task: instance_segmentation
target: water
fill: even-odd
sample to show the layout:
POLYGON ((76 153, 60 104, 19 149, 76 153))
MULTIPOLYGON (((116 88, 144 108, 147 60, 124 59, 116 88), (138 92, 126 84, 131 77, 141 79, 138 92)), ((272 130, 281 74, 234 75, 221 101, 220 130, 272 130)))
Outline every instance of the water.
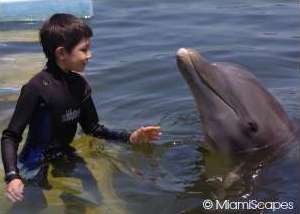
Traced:
MULTIPOLYGON (((93 95, 102 123, 111 128, 124 128, 132 130, 143 125, 156 124, 161 126, 163 133, 162 139, 152 146, 106 146, 102 152, 95 152, 98 148, 78 148, 82 153, 98 181, 104 198, 103 205, 99 208, 92 208, 87 204, 82 208, 68 206, 69 211, 93 213, 97 212, 110 213, 200 213, 205 211, 202 207, 202 200, 219 198, 237 200, 252 198, 273 201, 285 201, 296 200, 300 190, 299 167, 299 150, 296 146, 278 160, 265 160, 265 156, 258 153, 256 159, 264 160, 264 164, 248 172, 239 170, 237 174, 247 177, 226 188, 223 183, 225 175, 235 176, 230 167, 230 160, 217 154, 210 155, 200 146, 203 139, 203 133, 193 99, 188 88, 176 68, 175 54, 177 49, 183 47, 191 47, 200 51, 211 61, 228 61, 238 63, 248 67, 281 102, 291 118, 300 125, 300 106, 299 102, 300 86, 299 64, 300 48, 299 5, 297 1, 262 0, 198 1, 194 0, 181 1, 177 0, 167 1, 122 1, 94 0, 94 18, 88 21, 95 33, 92 41, 93 57, 86 70, 86 75, 93 89, 93 95)), ((0 95, 0 124, 1 130, 7 125, 17 98, 17 89, 42 67, 43 58, 41 54, 41 49, 33 36, 32 40, 22 42, 22 31, 31 32, 39 27, 41 23, 0 23, 1 34, 20 29, 19 39, 11 42, 7 40, 0 43, 0 95)), ((57 185, 56 189, 48 192, 49 205, 45 213, 63 212, 65 206, 59 199, 59 194, 70 187, 80 192, 81 188, 76 180, 73 185, 57 185)), ((0 203, 8 207, 8 203, 1 192, 0 203)), ((241 165, 242 170, 248 168, 241 165)), ((295 208, 291 213, 297 213, 295 208)))
POLYGON ((59 1, 54 0, 50 1, 40 0, 20 0, 1 0, 0 3, 1 10, 0 19, 1 22, 10 21, 39 21, 44 20, 48 17, 54 12, 59 13, 63 12, 68 13, 72 13, 80 17, 90 17, 93 15, 92 4, 92 0, 73 0, 72 2, 68 1, 63 1, 59 0, 59 1))

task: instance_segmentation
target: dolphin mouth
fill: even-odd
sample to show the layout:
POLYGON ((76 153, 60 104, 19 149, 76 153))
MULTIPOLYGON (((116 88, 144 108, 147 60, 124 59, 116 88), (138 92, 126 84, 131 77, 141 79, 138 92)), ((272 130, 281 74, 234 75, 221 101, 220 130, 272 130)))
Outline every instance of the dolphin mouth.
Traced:
MULTIPOLYGON (((209 64, 195 51, 191 49, 181 48, 176 52, 177 61, 182 62, 187 66, 185 67, 192 67, 193 73, 199 78, 205 87, 206 87, 227 106, 237 115, 239 115, 238 114, 234 108, 210 83, 201 73, 202 72, 198 71, 202 69, 197 69, 197 64, 200 64, 200 67, 205 66, 215 66, 210 64, 209 64)), ((187 72, 192 73, 192 72, 188 71, 190 69, 188 68, 184 69, 179 69, 182 73, 187 72)))

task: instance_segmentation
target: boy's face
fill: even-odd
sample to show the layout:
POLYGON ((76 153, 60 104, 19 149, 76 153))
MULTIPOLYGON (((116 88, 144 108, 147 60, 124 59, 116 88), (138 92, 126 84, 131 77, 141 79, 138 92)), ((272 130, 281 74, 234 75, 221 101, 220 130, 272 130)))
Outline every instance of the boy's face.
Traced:
POLYGON ((69 70, 77 72, 83 72, 86 65, 88 61, 92 56, 90 49, 90 39, 88 38, 84 38, 74 47, 70 53, 66 52, 65 51, 64 64, 66 69, 69 70))

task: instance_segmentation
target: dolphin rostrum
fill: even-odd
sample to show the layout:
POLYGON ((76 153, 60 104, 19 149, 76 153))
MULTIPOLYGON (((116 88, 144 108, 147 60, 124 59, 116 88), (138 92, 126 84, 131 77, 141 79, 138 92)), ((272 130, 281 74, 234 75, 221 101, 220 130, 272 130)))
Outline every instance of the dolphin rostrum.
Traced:
POLYGON ((246 69, 238 65, 229 63, 210 63, 196 51, 192 49, 181 48, 177 52, 177 64, 180 71, 190 88, 194 96, 201 119, 205 135, 205 141, 215 149, 219 151, 228 153, 237 152, 253 151, 258 149, 272 147, 278 147, 293 140, 295 136, 295 128, 280 104, 262 85, 253 74, 246 69))

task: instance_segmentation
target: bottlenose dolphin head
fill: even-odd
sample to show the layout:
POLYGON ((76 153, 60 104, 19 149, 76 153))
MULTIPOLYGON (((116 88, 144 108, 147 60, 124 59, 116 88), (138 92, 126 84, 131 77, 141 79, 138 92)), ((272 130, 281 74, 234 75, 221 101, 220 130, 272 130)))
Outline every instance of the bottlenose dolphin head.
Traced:
POLYGON ((188 49, 182 48, 177 51, 177 64, 180 71, 190 88, 194 96, 203 126, 206 141, 216 149, 226 152, 236 152, 254 150, 271 146, 277 146, 290 140, 293 136, 293 127, 283 109, 279 103, 262 85, 251 72, 238 65, 227 63, 209 63, 206 59, 193 49, 188 49))

